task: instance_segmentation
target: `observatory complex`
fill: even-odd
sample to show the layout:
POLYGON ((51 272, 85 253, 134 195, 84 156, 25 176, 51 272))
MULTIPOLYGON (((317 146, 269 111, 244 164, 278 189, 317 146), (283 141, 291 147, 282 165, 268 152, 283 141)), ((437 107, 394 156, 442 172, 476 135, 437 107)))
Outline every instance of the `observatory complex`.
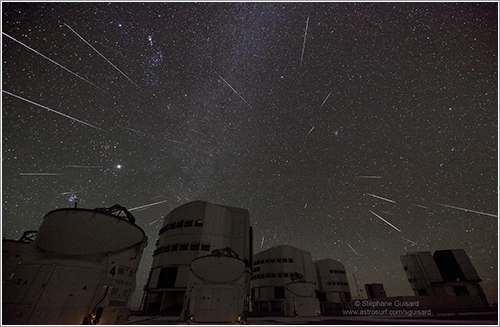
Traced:
POLYGON ((3 254, 3 262, 8 264, 2 268, 4 273, 2 301, 2 324, 54 325, 59 324, 125 324, 130 314, 129 301, 136 287, 136 274, 147 239, 143 230, 135 224, 135 218, 123 207, 116 205, 110 208, 84 209, 74 208, 60 209, 49 212, 44 218, 38 232, 32 231, 17 242, 4 241, 8 251, 3 254))
MULTIPOLYGON (((248 210, 200 201, 194 201, 173 209, 165 218, 153 254, 153 262, 144 290, 141 308, 144 314, 176 315, 179 321, 189 323, 215 323, 246 322, 249 315, 260 316, 309 317, 343 315, 360 309, 360 303, 370 303, 370 309, 385 310, 387 303, 418 304, 418 310, 433 313, 482 311, 490 309, 480 284, 481 280, 464 250, 460 249, 408 253, 400 257, 402 265, 415 296, 387 297, 382 284, 364 284, 369 302, 352 299, 345 267, 341 262, 329 258, 313 261, 310 252, 287 245, 281 245, 253 254, 253 237, 248 210)), ((135 222, 135 218, 123 207, 116 205, 109 208, 84 209, 76 208, 57 209, 46 214, 38 231, 27 231, 19 241, 3 240, 2 272, 3 276, 3 324, 126 324, 130 315, 129 302, 136 287, 136 274, 147 239, 145 233, 135 222)))

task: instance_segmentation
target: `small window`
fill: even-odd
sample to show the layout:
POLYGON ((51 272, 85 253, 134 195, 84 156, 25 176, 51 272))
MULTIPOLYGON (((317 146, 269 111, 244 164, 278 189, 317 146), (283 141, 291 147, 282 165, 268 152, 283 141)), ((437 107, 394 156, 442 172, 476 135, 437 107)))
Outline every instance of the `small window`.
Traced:
POLYGON ((285 264, 287 262, 287 258, 283 258, 282 260, 285 264))
POLYGON ((275 259, 270 259, 271 264, 272 263, 275 263, 275 259))
POLYGON ((454 286, 453 289, 456 295, 459 296, 466 296, 470 295, 468 290, 466 286, 454 286))
POLYGON ((279 258, 275 260, 279 263, 282 262, 282 258, 279 258))
POLYGON ((288 258, 288 262, 291 263, 293 263, 293 258, 288 258))
POLYGON ((190 244, 186 243, 180 243, 179 247, 179 251, 184 251, 188 250, 188 245, 190 244))
POLYGON ((167 245, 163 247, 161 252, 169 252, 170 248, 170 245, 167 245))
POLYGON ((203 222, 205 221, 202 220, 196 220, 195 222, 195 226, 203 226, 203 222))
POLYGON ((343 293, 345 294, 345 301, 350 301, 350 293, 348 292, 343 293))
POLYGON ((419 296, 428 296, 428 293, 426 289, 419 289, 418 292, 419 296))
POLYGON ((284 273, 284 277, 289 277, 289 273, 284 273))
POLYGON ((283 277, 283 273, 278 273, 277 276, 278 278, 282 278, 283 277))
POLYGON ((333 270, 329 270, 329 272, 333 274, 335 272, 333 270))
POLYGON ((178 243, 174 243, 176 244, 172 244, 170 248, 171 253, 173 251, 177 251, 178 247, 178 243))
POLYGON ((194 251, 198 251, 200 248, 200 243, 191 243, 190 250, 194 251))
POLYGON ((131 278, 133 277, 134 273, 131 269, 128 274, 128 277, 131 278))
POLYGON ((184 227, 191 227, 193 225, 193 221, 191 220, 186 221, 184 223, 184 227))
POLYGON ((257 265, 258 263, 258 261, 254 261, 253 264, 253 265, 257 265))
POLYGON ((272 275, 271 273, 271 278, 276 278, 276 274, 274 272, 272 275))
POLYGON ((405 266, 403 267, 404 271, 407 271, 409 269, 407 268, 409 267, 405 266))
POLYGON ((163 227, 162 227, 159 232, 159 235, 163 234, 168 229, 168 225, 167 225, 163 227))
POLYGON ((332 282, 327 282, 327 285, 332 285, 332 282))
POLYGON ((171 223, 168 225, 168 229, 174 229, 175 227, 175 223, 171 223))
POLYGON ((270 275, 269 273, 265 275, 266 278, 270 278, 271 277, 271 273, 270 275))
POLYGON ((266 259, 265 262, 265 263, 269 263, 270 261, 270 259, 266 259))
POLYGON ((210 243, 202 243, 201 247, 201 251, 210 251, 210 243))
POLYGON ((277 299, 285 299, 285 291, 284 287, 274 287, 274 298, 277 299))
POLYGON ((176 228, 179 228, 183 226, 183 221, 180 221, 176 223, 176 228))

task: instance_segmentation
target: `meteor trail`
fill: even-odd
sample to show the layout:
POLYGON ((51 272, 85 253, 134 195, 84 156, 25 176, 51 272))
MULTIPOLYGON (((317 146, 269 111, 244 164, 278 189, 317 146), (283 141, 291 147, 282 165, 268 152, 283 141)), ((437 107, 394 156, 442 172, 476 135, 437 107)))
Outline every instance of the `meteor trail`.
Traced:
POLYGON ((53 112, 57 114, 61 115, 72 120, 79 122, 83 124, 94 128, 102 131, 106 131, 98 127, 85 122, 55 110, 32 101, 17 95, 11 93, 4 90, 1 91, 12 96, 20 99, 30 103, 36 105, 53 112))
POLYGON ((148 204, 141 206, 129 209, 126 209, 129 211, 141 209, 149 207, 163 203, 168 201, 169 200, 165 200, 163 201, 156 202, 154 203, 148 204))
POLYGON ((119 69, 112 63, 103 55, 88 42, 80 35, 68 25, 66 23, 62 23, 81 39, 90 47, 102 57, 112 66, 118 71, 125 77, 133 84, 137 87, 140 88, 137 84, 132 81, 128 76, 119 69))
POLYGON ((324 105, 331 94, 333 92, 330 92, 325 99, 321 105, 320 108, 324 105))
POLYGON ((104 168, 101 166, 91 166, 75 165, 68 165, 64 167, 67 168, 104 168))
POLYGON ((395 229, 399 232, 400 232, 402 231, 390 223, 374 212, 370 210, 369 210, 370 212, 383 221, 387 224, 394 228, 395 229))
POLYGON ((452 208, 468 212, 479 213, 477 214, 485 215, 493 217, 499 217, 496 215, 490 214, 468 209, 452 206, 444 204, 435 203, 435 204, 446 207, 451 208, 452 208))
POLYGON ((353 176, 356 178, 360 178, 375 179, 379 179, 383 177, 381 176, 353 176))
POLYGON ((309 15, 309 13, 307 19, 306 23, 306 27, 304 37, 302 52, 301 56, 300 67, 302 67, 303 58, 305 46, 307 34, 308 29, 309 15))
POLYGON ((307 208, 308 202, 306 201, 304 208, 307 208))
POLYGON ((417 243, 405 238, 401 236, 400 237, 400 238, 413 244, 414 245, 419 245, 417 243))
POLYGON ((150 226, 159 220, 159 219, 155 220, 153 222, 149 223, 150 226))
POLYGON ((357 251, 347 242, 346 241, 347 244, 351 249, 352 250, 359 256, 359 252, 358 254, 357 251))
POLYGON ((117 125, 118 127, 126 129, 137 133, 144 134, 145 134, 145 132, 139 131, 134 129, 119 125, 117 125))
POLYGON ((23 43, 3 32, 1 33, 3 34, 11 39, 27 48, 46 59, 55 64, 61 68, 81 79, 86 82, 99 89, 107 93, 109 93, 86 79, 82 77, 70 70, 51 59, 37 51, 23 43))
POLYGON ((431 208, 422 205, 416 204, 412 204, 415 206, 420 207, 425 209, 429 209, 431 208))
POLYGON ((263 246, 265 235, 264 235, 261 242, 261 249, 263 246))
POLYGON ((365 193, 373 197, 381 199, 389 202, 396 203, 395 201, 381 197, 373 194, 367 193, 365 193))
POLYGON ((79 191, 74 191, 59 193, 59 195, 62 195, 73 194, 83 191, 81 190, 79 191))
POLYGON ((189 129, 192 131, 196 133, 206 137, 207 135, 193 129, 189 129))
POLYGON ((306 137, 312 132, 315 127, 314 125, 310 130, 306 136, 306 137))
POLYGON ((66 174, 58 173, 19 173, 19 175, 24 176, 55 176, 64 175, 66 174))
POLYGON ((242 99, 245 103, 251 107, 252 107, 236 90, 221 76, 218 74, 217 74, 225 83, 226 84, 242 99))

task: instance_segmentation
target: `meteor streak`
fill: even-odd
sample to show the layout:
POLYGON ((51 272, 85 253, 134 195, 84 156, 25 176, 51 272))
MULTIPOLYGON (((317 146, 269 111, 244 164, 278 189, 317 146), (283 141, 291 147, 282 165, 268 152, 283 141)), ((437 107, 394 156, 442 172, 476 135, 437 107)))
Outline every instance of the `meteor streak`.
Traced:
POLYGON ((251 107, 252 107, 236 90, 221 76, 218 74, 217 74, 225 83, 226 84, 242 99, 245 103, 251 107))
POLYGON ((207 135, 198 131, 197 131, 193 129, 189 129, 192 131, 196 133, 206 137, 207 135))
POLYGON ((137 87, 139 88, 139 86, 135 83, 124 73, 119 69, 112 63, 103 55, 88 42, 80 35, 68 25, 66 23, 62 23, 81 39, 90 47, 96 52, 103 58, 112 66, 118 71, 125 77, 133 84, 137 87))
POLYGON ((66 174, 58 173, 19 173, 19 175, 24 176, 55 176, 64 175, 66 174))
POLYGON ((333 92, 330 92, 325 99, 321 105, 320 108, 324 105, 331 94, 333 92))
POLYGON ((129 211, 141 209, 149 207, 163 203, 168 201, 169 200, 165 200, 163 201, 156 202, 154 203, 148 204, 141 206, 129 209, 126 209, 129 211))
POLYGON ((412 204, 415 206, 420 207, 425 209, 429 209, 431 208, 422 205, 416 204, 412 204))
POLYGON ((400 237, 400 238, 411 243, 413 244, 411 245, 419 245, 417 243, 405 238, 401 236, 400 237))
POLYGON ((389 202, 396 203, 395 201, 381 197, 373 194, 367 193, 365 193, 373 197, 381 199, 389 202))
POLYGON ((59 193, 59 195, 62 195, 73 194, 83 191, 81 190, 79 191, 74 191, 59 193))
POLYGON ((102 131, 106 131, 98 127, 85 122, 55 110, 32 101, 17 95, 11 93, 4 90, 1 91, 12 96, 20 99, 30 103, 36 105, 53 112, 57 114, 61 115, 72 120, 79 122, 83 124, 94 128, 102 131))
POLYGON ((346 241, 347 244, 351 249, 352 250, 359 256, 359 252, 358 254, 357 251, 347 242, 346 241))
POLYGON ((68 165, 64 167, 67 168, 104 168, 101 166, 91 166, 75 165, 68 165))
POLYGON ((301 56, 300 67, 302 67, 303 58, 305 46, 307 34, 308 29, 309 15, 309 13, 307 18, 305 31, 303 45, 302 52, 301 56))
POLYGON ((371 213, 383 221, 387 224, 394 228, 395 229, 399 232, 400 232, 402 231, 390 223, 374 212, 370 210, 369 210, 371 213))
POLYGON ((119 125, 117 125, 118 127, 126 129, 137 133, 144 134, 145 134, 145 132, 139 131, 134 129, 119 125))
POLYGON ((95 87, 107 93, 109 93, 96 85, 86 79, 82 77, 70 70, 51 59, 37 51, 18 40, 3 32, 1 33, 3 34, 11 39, 27 48, 46 59, 55 64, 61 68, 81 79, 95 87))
POLYGON ((444 204, 435 203, 435 204, 446 207, 451 208, 457 209, 460 210, 467 212, 471 212, 483 215, 485 215, 493 217, 499 217, 496 215, 490 214, 468 209, 452 206, 444 204))
POLYGON ((264 235, 261 242, 261 249, 263 246, 265 235, 264 235))
POLYGON ((312 132, 315 127, 314 125, 310 130, 306 136, 306 137, 312 132))

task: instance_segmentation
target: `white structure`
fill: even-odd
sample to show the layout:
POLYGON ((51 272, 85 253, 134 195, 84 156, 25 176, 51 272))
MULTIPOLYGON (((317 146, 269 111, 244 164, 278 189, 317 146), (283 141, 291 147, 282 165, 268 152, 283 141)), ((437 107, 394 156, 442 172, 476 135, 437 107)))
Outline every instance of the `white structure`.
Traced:
POLYGON ((252 311, 264 313, 269 312, 273 312, 287 316, 317 316, 320 312, 320 306, 316 294, 318 287, 316 272, 310 253, 287 245, 282 245, 257 253, 254 257, 254 263, 253 274, 251 283, 252 305, 252 311))
POLYGON ((41 324, 45 325, 66 324, 123 324, 127 321, 129 313, 128 303, 135 288, 136 273, 147 239, 143 230, 134 223, 134 218, 123 208, 117 205, 111 208, 95 209, 60 209, 49 212, 44 218, 35 240, 24 250, 19 264, 3 286, 3 324, 41 324), (127 217, 120 217, 123 212, 127 217))
POLYGON ((2 283, 8 281, 13 275, 18 265, 20 264, 21 258, 25 251, 33 240, 37 233, 37 231, 26 231, 23 235, 20 240, 14 240, 2 239, 2 283))
MULTIPOLYGON (((252 237, 248 210, 224 206, 201 201, 195 201, 181 206, 171 211, 166 217, 159 234, 150 275, 144 290, 143 311, 163 311, 181 313, 187 288, 188 288, 191 265, 197 257, 210 255, 212 250, 228 248, 232 249, 245 264, 245 270, 243 279, 245 292, 249 295, 252 254, 252 237)), ((197 277, 204 278, 203 274, 197 277)))
POLYGON ((245 272, 246 268, 245 261, 239 258, 237 254, 229 248, 219 250, 214 250, 211 255, 196 258, 192 261, 190 274, 188 291, 186 293, 181 320, 189 322, 221 323, 230 322, 242 322, 246 320, 246 314, 248 303, 248 294, 246 288, 245 272))
POLYGON ((324 313, 328 311, 337 311, 343 309, 345 303, 351 301, 351 296, 345 266, 339 261, 331 259, 323 259, 314 262, 319 286, 318 297, 321 303, 322 311, 324 313))
POLYGON ((437 310, 470 310, 489 307, 486 296, 479 283, 482 281, 463 248, 453 250, 445 250, 435 251, 434 256, 429 252, 418 252, 408 253, 400 257, 402 263, 410 284, 416 296, 420 298, 423 303, 429 302, 429 306, 437 310))

